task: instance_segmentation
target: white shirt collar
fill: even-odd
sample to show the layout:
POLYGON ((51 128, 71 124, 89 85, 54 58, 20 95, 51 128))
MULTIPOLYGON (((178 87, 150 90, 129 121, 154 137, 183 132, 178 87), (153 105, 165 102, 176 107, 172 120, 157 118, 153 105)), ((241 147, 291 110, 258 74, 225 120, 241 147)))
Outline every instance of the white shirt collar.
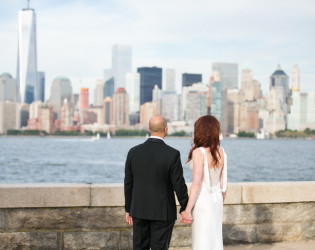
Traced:
POLYGON ((160 139, 164 141, 165 140, 161 137, 155 136, 151 136, 148 138, 160 139))

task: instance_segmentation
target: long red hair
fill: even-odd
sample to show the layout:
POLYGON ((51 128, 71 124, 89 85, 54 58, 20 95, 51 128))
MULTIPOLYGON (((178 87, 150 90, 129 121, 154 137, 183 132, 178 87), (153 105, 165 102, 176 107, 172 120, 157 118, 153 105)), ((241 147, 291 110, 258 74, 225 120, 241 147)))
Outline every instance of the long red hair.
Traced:
POLYGON ((192 152, 197 148, 201 147, 210 148, 210 151, 213 159, 214 165, 214 167, 217 167, 219 162, 219 158, 221 158, 219 149, 220 143, 219 137, 220 135, 220 124, 219 122, 214 116, 210 115, 206 115, 201 117, 195 122, 194 127, 194 136, 192 144, 192 147, 189 153, 188 160, 187 162, 191 160, 192 158, 192 152))

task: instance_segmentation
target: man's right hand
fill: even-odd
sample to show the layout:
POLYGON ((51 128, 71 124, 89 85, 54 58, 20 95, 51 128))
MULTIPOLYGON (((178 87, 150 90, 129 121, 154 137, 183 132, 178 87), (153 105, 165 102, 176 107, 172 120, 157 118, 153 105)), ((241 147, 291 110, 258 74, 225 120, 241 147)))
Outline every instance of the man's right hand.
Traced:
POLYGON ((130 217, 129 213, 126 213, 126 220, 129 225, 133 225, 133 221, 131 215, 130 217))

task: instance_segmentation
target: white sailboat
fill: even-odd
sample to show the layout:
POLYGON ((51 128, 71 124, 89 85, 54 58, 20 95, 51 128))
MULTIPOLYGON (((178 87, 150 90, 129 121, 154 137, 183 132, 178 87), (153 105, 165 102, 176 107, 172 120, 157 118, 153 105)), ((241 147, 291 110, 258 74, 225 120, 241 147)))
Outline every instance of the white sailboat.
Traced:
POLYGON ((92 137, 92 141, 95 141, 100 140, 100 133, 97 133, 97 135, 92 137))
POLYGON ((107 139, 111 139, 111 136, 109 130, 107 133, 107 139))

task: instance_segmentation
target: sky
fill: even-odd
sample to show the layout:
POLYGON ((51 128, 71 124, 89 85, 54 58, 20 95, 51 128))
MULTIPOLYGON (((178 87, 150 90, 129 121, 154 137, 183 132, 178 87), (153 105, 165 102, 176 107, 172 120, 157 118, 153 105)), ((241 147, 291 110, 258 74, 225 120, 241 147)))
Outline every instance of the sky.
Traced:
MULTIPOLYGON (((46 72, 46 99, 49 99, 51 83, 55 77, 64 76, 70 78, 74 91, 78 92, 80 87, 88 87, 92 93, 97 79, 102 79, 104 69, 111 68, 111 46, 117 43, 131 45, 133 57, 132 68, 135 73, 138 67, 153 66, 176 69, 176 89, 180 89, 182 73, 202 73, 204 83, 208 83, 211 74, 213 62, 230 62, 239 64, 239 79, 243 68, 251 68, 254 78, 260 82, 264 93, 269 90, 269 77, 276 69, 278 64, 290 76, 291 68, 297 63, 301 76, 301 91, 306 92, 315 91, 315 0, 166 0, 30 0, 30 6, 35 9, 37 17, 37 40, 38 70, 46 72)), ((0 0, 0 73, 7 72, 16 77, 18 34, 18 11, 27 6, 27 0, 0 0)))

